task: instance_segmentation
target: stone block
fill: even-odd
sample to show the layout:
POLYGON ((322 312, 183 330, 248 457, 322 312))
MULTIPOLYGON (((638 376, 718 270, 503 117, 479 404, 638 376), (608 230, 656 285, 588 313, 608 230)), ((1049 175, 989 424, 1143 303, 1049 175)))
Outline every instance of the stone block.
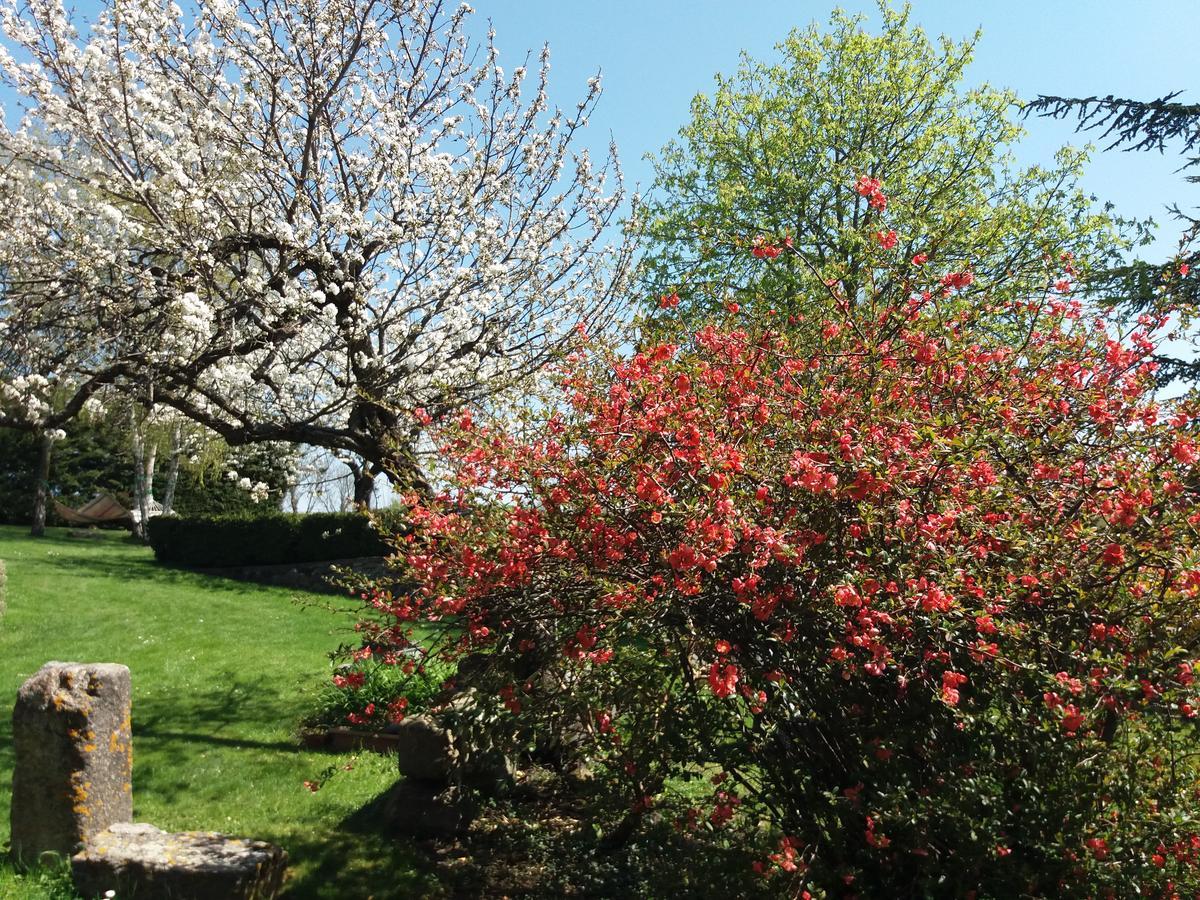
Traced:
POLYGON ((243 840, 209 832, 167 833, 149 824, 120 824, 99 833, 72 860, 72 875, 77 891, 86 898, 102 897, 106 891, 114 891, 117 898, 153 898, 157 900, 268 900, 275 897, 282 885, 288 856, 281 848, 261 841, 243 840))
POLYGON ((417 714, 389 726, 390 750, 396 754, 399 772, 408 778, 444 784, 465 784, 491 792, 498 792, 511 782, 514 768, 510 760, 498 751, 483 751, 473 748, 436 716, 417 714))
POLYGON ((457 788, 433 782, 402 778, 388 793, 383 804, 384 817, 390 826, 399 834, 420 839, 451 837, 466 831, 477 814, 477 805, 457 788))
POLYGON ((132 821, 131 681, 129 669, 123 665, 49 662, 19 688, 13 715, 14 764, 11 815, 11 845, 13 859, 20 864, 36 861, 46 852, 70 855, 96 834, 114 824, 132 821))
POLYGON ((453 777, 460 760, 460 756, 453 733, 431 717, 423 715, 415 715, 406 718, 389 729, 397 738, 395 747, 399 771, 408 778, 445 783, 453 777))

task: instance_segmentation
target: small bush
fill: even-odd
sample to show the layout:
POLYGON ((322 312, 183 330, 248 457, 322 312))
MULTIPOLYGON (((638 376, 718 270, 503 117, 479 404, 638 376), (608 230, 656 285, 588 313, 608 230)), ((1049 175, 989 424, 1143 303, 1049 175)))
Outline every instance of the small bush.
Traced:
MULTIPOLYGON (((159 562, 196 567, 226 567, 311 562, 385 555, 389 548, 368 517, 358 513, 329 513, 293 515, 279 513, 262 516, 225 516, 161 517, 150 520, 149 531, 151 545, 159 562)), ((394 528, 400 525, 395 516, 385 512, 375 514, 377 519, 394 528)))
POLYGON ((354 726, 370 729, 379 729, 408 715, 427 709, 442 691, 445 684, 455 673, 456 666, 434 660, 425 662, 405 655, 389 654, 368 657, 358 654, 352 663, 340 666, 319 694, 316 709, 302 722, 306 726, 354 726))

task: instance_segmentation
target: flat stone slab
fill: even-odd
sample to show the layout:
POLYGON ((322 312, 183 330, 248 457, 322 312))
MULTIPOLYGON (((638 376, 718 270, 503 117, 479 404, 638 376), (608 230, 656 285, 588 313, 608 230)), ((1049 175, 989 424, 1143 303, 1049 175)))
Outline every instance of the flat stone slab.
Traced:
POLYGON ((19 688, 13 715, 14 764, 11 815, 12 856, 19 862, 31 862, 48 852, 70 855, 97 833, 114 824, 132 821, 130 705, 130 671, 123 665, 103 663, 48 662, 19 688))
POLYGON ((261 841, 238 839, 211 832, 168 833, 148 824, 118 824, 94 836, 84 849, 72 858, 72 875, 77 890, 86 898, 102 897, 106 891, 114 891, 117 897, 150 898, 157 900, 264 900, 275 897, 282 884, 288 856, 280 847, 261 841))

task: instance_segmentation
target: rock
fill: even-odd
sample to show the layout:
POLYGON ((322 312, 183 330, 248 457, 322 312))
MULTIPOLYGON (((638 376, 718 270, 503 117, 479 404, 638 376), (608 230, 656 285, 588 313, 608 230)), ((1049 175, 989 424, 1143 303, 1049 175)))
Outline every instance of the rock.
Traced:
POLYGON ((477 806, 458 789, 438 783, 405 778, 398 782, 391 790, 384 801, 383 810, 386 821, 400 834, 417 838, 438 838, 454 836, 467 830, 477 813, 477 806))
POLYGON ((281 887, 287 863, 287 855, 281 848, 261 841, 243 840, 209 832, 167 833, 149 824, 118 824, 95 835, 83 850, 72 858, 72 875, 77 891, 85 897, 99 897, 111 890, 119 897, 140 897, 167 900, 261 900, 275 897, 281 887))
POLYGON ((461 687, 464 688, 473 686, 481 675, 485 672, 491 663, 490 655, 481 653, 471 653, 459 660, 454 681, 461 687))
POLYGON ((124 665, 48 662, 19 688, 13 715, 14 758, 11 815, 11 849, 17 863, 35 861, 48 852, 70 855, 96 834, 117 823, 127 823, 132 819, 130 672, 124 665))
POLYGON ((514 769, 512 762, 499 751, 484 751, 469 747, 448 726, 432 716, 419 714, 408 717, 389 728, 390 750, 396 753, 399 772, 409 778, 443 784, 465 784, 495 793, 511 783, 514 769))
POLYGON ((423 715, 410 716, 395 724, 392 732, 397 738, 395 746, 399 771, 410 778, 437 782, 446 782, 453 778, 460 761, 460 755, 452 732, 430 717, 423 715))

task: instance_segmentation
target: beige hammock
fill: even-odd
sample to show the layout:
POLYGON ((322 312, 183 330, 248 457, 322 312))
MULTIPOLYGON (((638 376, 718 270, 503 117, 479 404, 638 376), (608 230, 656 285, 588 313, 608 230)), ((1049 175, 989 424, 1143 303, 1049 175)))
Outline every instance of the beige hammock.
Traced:
POLYGON ((107 494, 101 494, 77 510, 72 509, 54 500, 54 507, 59 516, 71 525, 92 525, 122 523, 132 523, 134 518, 131 512, 107 494))

